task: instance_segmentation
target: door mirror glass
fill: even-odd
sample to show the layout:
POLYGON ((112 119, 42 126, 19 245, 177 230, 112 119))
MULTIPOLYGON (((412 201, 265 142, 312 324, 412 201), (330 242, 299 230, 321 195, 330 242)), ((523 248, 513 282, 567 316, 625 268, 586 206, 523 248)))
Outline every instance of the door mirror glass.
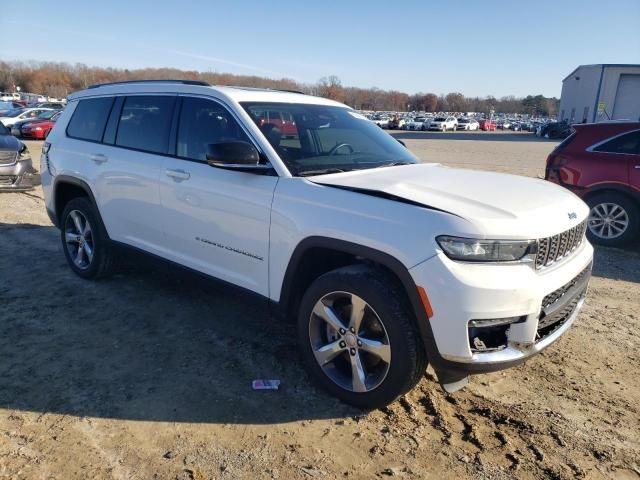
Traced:
POLYGON ((254 167, 258 165, 260 160, 260 156, 255 146, 250 143, 242 141, 231 141, 227 142, 212 143, 207 145, 207 149, 206 158, 209 165, 217 167, 234 167, 238 168, 243 167, 254 167))

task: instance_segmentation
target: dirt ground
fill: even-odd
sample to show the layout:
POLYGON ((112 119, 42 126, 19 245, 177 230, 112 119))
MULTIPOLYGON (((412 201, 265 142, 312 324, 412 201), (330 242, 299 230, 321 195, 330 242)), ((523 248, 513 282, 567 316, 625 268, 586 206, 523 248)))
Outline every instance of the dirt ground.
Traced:
MULTIPOLYGON (((0 194, 0 479, 268 479, 401 478, 556 479, 587 478, 640 479, 640 353, 638 337, 640 314, 640 249, 596 249, 594 275, 584 309, 568 334, 552 347, 522 366, 503 372, 474 377, 468 387, 452 395, 443 394, 429 370, 415 390, 386 409, 367 413, 344 405, 313 387, 299 364, 293 327, 269 319, 267 306, 230 289, 198 277, 148 262, 130 262, 116 277, 95 283, 80 280, 66 265, 57 233, 45 214, 41 189, 26 193, 0 194), (251 391, 251 379, 281 378, 283 387, 277 392, 251 391)), ((397 133, 422 159, 446 164, 542 176, 545 159, 555 143, 517 134, 435 134, 397 133)), ((39 143, 29 142, 31 152, 39 152, 39 143)))

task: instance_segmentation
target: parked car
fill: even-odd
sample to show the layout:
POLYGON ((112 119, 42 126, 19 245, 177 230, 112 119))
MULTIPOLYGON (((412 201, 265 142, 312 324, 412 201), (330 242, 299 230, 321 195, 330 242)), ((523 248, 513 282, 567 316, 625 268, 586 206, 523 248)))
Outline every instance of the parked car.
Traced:
POLYGON ((545 179, 567 188, 582 198, 590 207, 587 235, 592 242, 609 246, 617 246, 638 240, 640 232, 640 123, 619 123, 576 124, 572 126, 573 133, 555 148, 547 159, 545 179))
POLYGON ((25 106, 18 102, 14 101, 0 101, 0 117, 4 116, 7 112, 17 109, 24 108, 24 107, 25 106))
POLYGON ((473 131, 479 129, 479 123, 474 119, 464 118, 461 118, 457 119, 457 130, 473 131))
MULTIPOLYGON (((583 235, 589 208, 571 192, 550 183, 518 176, 424 164, 404 146, 347 106, 327 99, 286 92, 210 86, 193 80, 107 84, 74 94, 42 148, 41 171, 46 210, 59 231, 63 251, 71 270, 84 279, 100 278, 113 272, 119 245, 144 251, 243 288, 272 303, 273 311, 298 322, 289 331, 298 338, 302 360, 317 383, 344 401, 365 408, 383 407, 412 388, 423 377, 428 361, 446 390, 452 392, 466 385, 469 374, 499 370, 522 362, 555 342, 569 329, 584 302, 594 251, 583 235), (293 116, 301 142, 283 144, 277 130, 261 128, 259 111, 279 111, 293 116)), ((265 319, 263 329, 272 329, 272 321, 265 319)))
POLYGON ((18 122, 24 120, 33 119, 42 113, 52 109, 44 108, 18 108, 5 113, 4 116, 0 117, 0 121, 4 126, 9 127, 18 122))
POLYGON ((486 119, 481 119, 479 122, 479 126, 480 130, 487 131, 495 131, 496 129, 496 125, 492 120, 486 119))
POLYGON ((27 125, 43 121, 47 121, 57 117, 62 112, 59 110, 46 110, 38 115, 37 117, 29 119, 19 121, 15 123, 11 126, 11 134, 15 136, 20 137, 24 135, 22 128, 27 125))
POLYGON ((428 127, 429 130, 436 130, 444 132, 449 131, 456 131, 458 122, 456 118, 452 116, 446 117, 436 117, 433 119, 428 127))
POLYGON ((294 119, 289 115, 285 116, 282 112, 274 111, 265 111, 259 113, 259 125, 263 128, 273 125, 279 129, 282 136, 286 138, 291 138, 297 136, 298 134, 294 119))
POLYGON ((387 127, 390 129, 403 129, 404 126, 406 121, 405 118, 401 117, 398 115, 394 115, 389 121, 387 127))
POLYGON ((22 126, 21 131, 22 136, 26 138, 37 139, 46 139, 62 112, 58 111, 48 119, 38 119, 27 123, 22 126))
POLYGON ((418 116, 413 119, 408 125, 408 130, 415 130, 413 131, 422 130, 426 130, 430 121, 431 120, 427 117, 423 116, 418 116))
POLYGON ((31 156, 27 147, 15 137, 11 136, 9 131, 4 125, 0 124, 0 191, 24 191, 32 189, 34 186, 39 184, 39 177, 34 167, 33 169, 31 156))
POLYGON ((377 115, 373 117, 373 122, 381 128, 388 128, 389 123, 389 119, 390 120, 388 116, 381 115, 377 115))
POLYGON ((32 105, 32 107, 37 108, 44 108, 59 109, 63 109, 65 105, 64 103, 60 102, 43 102, 32 105))

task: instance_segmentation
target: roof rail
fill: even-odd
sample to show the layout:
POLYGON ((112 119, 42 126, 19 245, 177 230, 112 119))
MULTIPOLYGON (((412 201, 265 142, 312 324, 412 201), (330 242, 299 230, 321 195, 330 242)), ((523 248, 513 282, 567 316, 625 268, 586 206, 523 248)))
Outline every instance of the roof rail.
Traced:
POLYGON ((113 85, 145 83, 178 83, 187 85, 208 86, 212 86, 208 83, 203 81, 193 80, 188 80, 172 79, 160 80, 155 79, 151 80, 138 80, 120 81, 107 83, 95 84, 86 88, 90 89, 113 85))

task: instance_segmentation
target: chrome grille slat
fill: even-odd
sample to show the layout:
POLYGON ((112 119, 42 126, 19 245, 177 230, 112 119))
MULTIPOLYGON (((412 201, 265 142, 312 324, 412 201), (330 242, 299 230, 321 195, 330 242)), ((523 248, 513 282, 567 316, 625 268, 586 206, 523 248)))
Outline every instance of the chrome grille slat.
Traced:
POLYGON ((557 262, 571 254, 582 243, 586 230, 586 220, 570 229, 554 236, 545 238, 538 239, 538 251, 536 257, 536 269, 545 268, 557 262))
POLYGON ((7 165, 15 163, 17 157, 17 153, 14 149, 13 151, 0 150, 0 165, 7 165))

